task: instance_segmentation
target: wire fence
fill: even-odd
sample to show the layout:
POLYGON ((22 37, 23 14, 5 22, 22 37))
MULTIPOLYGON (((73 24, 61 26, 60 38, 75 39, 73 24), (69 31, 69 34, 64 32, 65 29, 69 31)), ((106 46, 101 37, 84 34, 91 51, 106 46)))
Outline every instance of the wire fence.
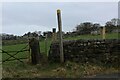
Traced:
POLYGON ((3 53, 8 55, 11 56, 6 59, 1 61, 3 63, 7 61, 12 61, 17 60, 22 63, 25 63, 20 59, 28 59, 28 57, 24 58, 17 58, 15 57, 18 53, 23 52, 30 51, 29 47, 28 49, 26 48, 30 45, 29 44, 27 45, 20 50, 16 51, 6 51, 2 49, 0 49, 0 53, 2 53, 3 55, 3 53), (14 53, 15 54, 10 54, 10 53, 14 53), (12 58, 14 59, 11 59, 12 58))

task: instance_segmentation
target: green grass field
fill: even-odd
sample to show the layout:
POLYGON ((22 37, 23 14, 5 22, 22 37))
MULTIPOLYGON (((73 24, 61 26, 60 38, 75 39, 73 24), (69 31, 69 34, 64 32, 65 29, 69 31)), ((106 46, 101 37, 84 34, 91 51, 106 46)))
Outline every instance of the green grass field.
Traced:
MULTIPOLYGON (((66 40, 71 40, 84 39, 102 39, 102 35, 82 35, 78 36, 75 36, 66 38, 66 40)), ((110 34, 106 34, 106 39, 118 39, 119 37, 118 38, 119 34, 117 33, 108 33, 110 34)))
MULTIPOLYGON (((39 76, 44 77, 49 77, 60 76, 58 75, 65 77, 80 77, 86 74, 87 75, 92 75, 98 73, 105 72, 103 73, 116 72, 119 70, 115 68, 113 68, 111 67, 107 69, 107 68, 100 66, 96 65, 90 65, 92 66, 87 67, 88 65, 89 64, 85 64, 84 67, 80 67, 84 65, 83 64, 79 64, 79 65, 75 63, 72 63, 73 67, 79 66, 78 67, 77 71, 81 71, 81 73, 75 72, 71 72, 74 70, 70 69, 67 69, 65 65, 69 63, 65 63, 65 64, 61 66, 60 64, 50 64, 46 63, 41 65, 35 65, 37 66, 30 65, 26 63, 26 59, 25 61, 24 59, 25 65, 21 63, 18 61, 11 61, 3 63, 3 77, 8 77, 6 76, 13 77, 26 77, 24 76, 31 77, 35 77, 39 76), (57 68, 63 69, 61 68, 65 69, 65 71, 59 72, 55 72, 57 68), (91 70, 93 66, 95 67, 95 70, 93 72, 89 71, 90 68, 91 70), (87 71, 86 73, 83 71, 87 71), (40 71, 37 71, 38 70, 40 71), (90 73, 87 73, 88 72, 90 73)), ((90 35, 82 35, 78 36, 70 37, 63 39, 65 40, 69 40, 86 39, 102 39, 102 36, 100 35, 94 35, 96 36, 90 35)), ((25 47, 28 44, 18 44, 14 45, 10 45, 2 46, 2 49, 6 51, 18 51, 25 47)), ((44 40, 40 41, 40 47, 41 53, 45 54, 46 56, 49 51, 51 43, 51 39, 48 39, 47 42, 48 43, 47 46, 47 53, 45 53, 45 42, 44 40)), ((106 39, 118 39, 118 35, 117 33, 114 33, 110 34, 106 34, 106 39)), ((28 57, 28 52, 21 52, 19 53, 14 57, 19 58, 23 58, 28 57)), ((4 53, 2 55, 2 59, 4 60, 8 58, 10 56, 4 53)), ((11 53, 9 54, 13 54, 15 53, 11 53)), ((29 47, 25 48, 28 49, 28 48, 29 47)))

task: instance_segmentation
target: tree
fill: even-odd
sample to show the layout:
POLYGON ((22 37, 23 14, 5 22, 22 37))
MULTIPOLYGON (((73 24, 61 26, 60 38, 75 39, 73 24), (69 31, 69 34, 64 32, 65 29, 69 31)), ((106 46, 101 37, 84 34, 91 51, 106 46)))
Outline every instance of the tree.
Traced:
POLYGON ((117 23, 117 27, 118 25, 120 28, 120 19, 118 19, 117 23))
POLYGON ((47 37, 50 38, 52 37, 52 32, 50 31, 45 31, 47 32, 43 32, 43 34, 44 38, 47 33, 47 37))
POLYGON ((28 38, 29 36, 30 38, 31 32, 26 33, 28 34, 28 38))
POLYGON ((41 35, 41 31, 38 31, 38 35, 40 36, 41 35))
POLYGON ((93 31, 97 31, 99 29, 101 25, 99 23, 95 23, 94 25, 93 23, 93 26, 91 30, 93 31))
POLYGON ((81 23, 81 24, 76 26, 76 32, 79 34, 90 34, 90 33, 92 30, 93 24, 90 22, 83 22, 85 23, 81 23))
POLYGON ((112 25, 117 26, 118 24, 118 19, 116 18, 115 18, 111 19, 111 21, 112 25))
POLYGON ((113 27, 114 26, 111 21, 107 21, 105 25, 106 29, 106 32, 110 33, 111 31, 112 33, 113 27))

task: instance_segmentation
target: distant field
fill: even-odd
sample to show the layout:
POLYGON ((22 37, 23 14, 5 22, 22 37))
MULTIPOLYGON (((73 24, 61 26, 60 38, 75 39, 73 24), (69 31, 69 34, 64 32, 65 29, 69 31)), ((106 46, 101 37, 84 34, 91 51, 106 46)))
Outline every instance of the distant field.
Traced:
POLYGON ((19 43, 19 44, 23 44, 29 41, 25 39, 20 39, 18 40, 2 40, 2 45, 15 45, 19 43))
MULTIPOLYGON (((102 35, 79 35, 81 36, 76 36, 65 38, 67 40, 71 40, 84 39, 102 39, 102 35)), ((108 33, 110 34, 106 34, 106 39, 118 39, 120 34, 119 32, 119 34, 117 33, 108 33)))

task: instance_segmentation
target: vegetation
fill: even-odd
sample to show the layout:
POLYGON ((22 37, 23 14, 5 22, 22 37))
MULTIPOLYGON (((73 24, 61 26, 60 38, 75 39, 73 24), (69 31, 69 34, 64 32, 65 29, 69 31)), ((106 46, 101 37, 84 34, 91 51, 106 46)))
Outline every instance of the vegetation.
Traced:
MULTIPOLYGON (((14 61, 3 62, 3 78, 9 77, 14 78, 12 77, 21 78, 25 77, 23 78, 44 77, 62 77, 73 78, 88 77, 92 77, 97 74, 103 74, 119 72, 120 68, 120 67, 116 67, 109 65, 98 64, 86 63, 77 63, 68 61, 63 64, 55 63, 49 63, 49 61, 47 61, 47 58, 52 40, 51 42, 52 33, 51 31, 43 32, 43 35, 41 35, 41 31, 36 31, 32 33, 30 32, 26 33, 22 36, 18 36, 10 35, 6 34, 2 35, 2 40, 3 38, 2 45, 3 45, 2 48, 3 50, 8 52, 11 51, 19 51, 27 45, 28 45, 28 37, 39 36, 40 40, 40 52, 42 53, 43 57, 42 61, 38 65, 34 65, 30 64, 29 58, 29 54, 30 55, 28 51, 24 52, 21 52, 15 55, 16 58, 26 58, 28 59, 23 59, 24 64, 16 60, 14 61), (47 44, 47 48, 46 48, 45 43, 46 43, 45 38, 46 33, 48 35, 47 44), (46 50, 44 50, 47 49, 47 53, 46 50)), ((118 21, 120 21, 120 20, 116 19, 112 19, 111 21, 106 22, 105 26, 102 26, 98 23, 85 22, 78 25, 76 27, 75 31, 71 32, 63 33, 63 36, 64 40, 70 40, 87 39, 102 39, 101 31, 101 27, 106 27, 106 39, 119 39, 119 34, 120 34, 118 21)), ((10 56, 4 53, 2 55, 2 59, 3 61, 10 57, 10 56)), ((15 54, 15 52, 12 52, 8 54, 12 54, 11 55, 15 54)), ((30 47, 28 46, 25 48, 27 49, 30 47)), ((14 58, 9 58, 12 59, 14 58)), ((58 32, 57 33, 58 35, 58 32)))
POLYGON ((13 45, 20 44, 24 44, 28 42, 28 40, 24 39, 20 39, 18 40, 2 40, 2 45, 13 45))
POLYGON ((52 63, 44 63, 36 65, 32 66, 34 65, 27 64, 23 64, 16 61, 12 62, 10 62, 12 63, 8 65, 10 66, 3 65, 3 77, 18 78, 33 78, 37 77, 42 78, 46 77, 47 78, 57 78, 61 77, 68 78, 75 78, 88 77, 92 77, 96 75, 97 74, 101 74, 114 73, 119 71, 118 68, 103 66, 92 64, 87 63, 85 64, 70 62, 69 61, 64 63, 65 64, 60 65, 62 64, 52 63))
MULTIPOLYGON (((100 74, 105 73, 105 74, 114 72, 118 72, 120 69, 120 68, 116 68, 111 66, 104 65, 106 66, 96 64, 86 63, 84 64, 72 62, 66 62, 63 64, 62 65, 57 63, 49 63, 45 60, 47 60, 47 55, 46 55, 49 51, 50 46, 51 42, 51 40, 52 39, 48 38, 47 43, 48 43, 47 48, 47 53, 45 53, 45 40, 40 41, 40 49, 42 54, 43 52, 44 58, 44 59, 40 64, 36 65, 31 65, 28 60, 29 59, 22 60, 25 62, 24 64, 18 61, 12 61, 3 63, 3 77, 18 77, 16 78, 21 77, 72 77, 72 78, 76 77, 80 78, 78 77, 89 77, 87 76, 91 77, 97 74, 100 74)), ((101 39, 101 35, 79 35, 81 36, 68 37, 63 40, 69 40, 86 39, 101 39)), ((28 44, 26 43, 22 44, 10 45, 3 46, 3 50, 8 51, 12 51, 10 50, 14 51, 19 50, 26 46, 28 44)), ((116 39, 118 38, 118 34, 116 33, 112 33, 110 34, 106 34, 106 38, 109 39, 116 39)), ((20 52, 22 53, 18 53, 15 57, 19 58, 24 57, 28 57, 28 52, 20 52)), ((8 55, 3 53, 2 57, 3 59, 4 60, 8 58, 10 56, 8 55)), ((15 53, 11 53, 9 54, 13 54, 15 53)), ((27 48, 28 50, 28 47, 27 48)))
MULTIPOLYGON (((19 51, 27 45, 28 44, 17 44, 15 45, 3 46, 2 49, 8 52, 11 51, 19 51)), ((17 58, 26 58, 28 55, 28 51, 27 53, 25 52, 21 52, 16 55, 14 56, 17 58)), ((10 58, 10 56, 4 53, 2 55, 2 60, 6 60, 9 56, 10 58)), ((8 53, 12 55, 16 53, 8 53)), ((11 59, 13 59, 12 57, 11 59)))
MULTIPOLYGON (((68 37, 63 40, 71 40, 84 39, 101 39, 101 35, 79 35, 81 36, 68 37)), ((18 51, 25 47, 25 46, 29 44, 27 43, 22 44, 10 45, 3 46, 2 49, 6 51, 18 51)), ((112 33, 110 34, 106 34, 106 39, 118 39, 118 33, 112 33)), ((43 41, 40 41, 40 49, 41 53, 45 54, 45 55, 48 53, 45 53, 45 40, 41 40, 43 41)), ((49 52, 51 41, 51 40, 49 37, 47 40, 47 52, 49 52)), ((25 54, 27 54, 27 51, 26 53, 22 53, 22 52, 18 55, 21 56, 23 56, 21 57, 26 56, 25 54), (22 55, 20 55, 20 54, 21 54, 22 55), (24 55, 23 55, 23 54, 24 54, 24 55)), ((3 54, 3 59, 5 59, 10 55, 3 54)), ((11 54, 13 54, 12 52, 11 54)), ((16 56, 18 56, 17 54, 16 56)), ((11 41, 10 40, 10 42, 11 42, 11 41)), ((14 43, 14 42, 13 41, 13 43, 14 43)), ((28 47, 27 48, 28 50, 28 47)))
MULTIPOLYGON (((65 40, 71 40, 84 39, 102 39, 102 35, 95 35, 85 34, 87 35, 82 35, 70 37, 66 37, 65 40)), ((118 39, 119 37, 118 38, 119 33, 106 33, 106 39, 118 39)))

